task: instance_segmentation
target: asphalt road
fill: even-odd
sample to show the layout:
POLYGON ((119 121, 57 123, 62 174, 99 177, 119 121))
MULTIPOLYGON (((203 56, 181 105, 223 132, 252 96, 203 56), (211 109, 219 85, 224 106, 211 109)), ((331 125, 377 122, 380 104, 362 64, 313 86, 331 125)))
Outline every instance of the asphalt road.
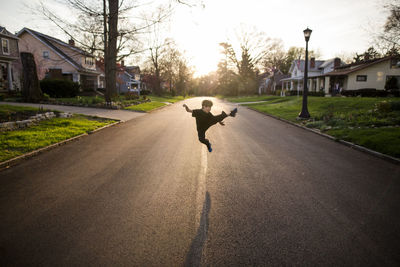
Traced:
MULTIPOLYGON (((194 118, 183 110, 181 102, 107 129, 44 153, 0 173, 0 266, 27 266, 242 266, 246 265, 263 266, 400 266, 400 167, 391 163, 339 144, 304 130, 241 107, 236 118, 226 118, 226 126, 215 125, 207 133, 214 150, 211 154, 198 142, 194 118)), ((212 112, 229 111, 232 106, 213 98, 215 103, 212 112)), ((184 101, 192 108, 199 108, 202 97, 184 101)))

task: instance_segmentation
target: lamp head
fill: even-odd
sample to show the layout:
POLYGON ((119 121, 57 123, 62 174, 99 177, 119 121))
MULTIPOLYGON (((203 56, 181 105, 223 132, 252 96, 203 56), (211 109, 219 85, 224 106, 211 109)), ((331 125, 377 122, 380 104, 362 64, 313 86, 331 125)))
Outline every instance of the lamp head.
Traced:
POLYGON ((304 32, 304 36, 306 41, 309 41, 312 31, 312 30, 307 27, 308 28, 303 31, 304 32))

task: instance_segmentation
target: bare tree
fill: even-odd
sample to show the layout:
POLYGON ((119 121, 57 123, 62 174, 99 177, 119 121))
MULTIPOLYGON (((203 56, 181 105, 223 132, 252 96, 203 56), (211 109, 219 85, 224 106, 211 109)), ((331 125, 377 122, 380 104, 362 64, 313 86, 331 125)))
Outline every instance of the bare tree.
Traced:
POLYGON ((389 14, 384 25, 383 26, 383 30, 377 34, 372 33, 375 38, 373 45, 379 49, 382 54, 390 55, 394 54, 398 55, 400 52, 400 0, 387 0, 383 6, 383 9, 389 12, 389 14))
POLYGON ((227 56, 229 63, 228 65, 237 67, 235 73, 238 76, 237 83, 238 81, 237 94, 246 93, 251 93, 255 92, 258 86, 260 69, 263 68, 263 63, 265 63, 265 59, 269 52, 269 48, 274 45, 274 40, 266 36, 264 32, 259 31, 254 27, 250 28, 242 25, 236 33, 237 41, 239 49, 235 50, 233 45, 229 42, 221 43, 220 45, 224 50, 223 54, 227 56))
MULTIPOLYGON (((76 21, 72 22, 50 10, 46 4, 42 1, 35 9, 40 15, 51 21, 61 29, 83 49, 89 52, 105 58, 106 80, 107 87, 106 92, 106 100, 110 103, 112 95, 116 94, 115 77, 110 77, 110 75, 115 76, 115 61, 119 61, 134 54, 145 51, 139 47, 140 44, 138 36, 148 30, 149 26, 144 23, 134 25, 129 21, 130 15, 129 11, 136 9, 140 6, 148 5, 150 3, 141 3, 135 5, 128 1, 120 0, 122 1, 103 0, 102 5, 98 2, 90 0, 64 0, 62 3, 68 8, 75 11, 78 15, 79 24, 76 21)), ((188 6, 194 6, 190 1, 198 2, 194 0, 180 1, 176 0, 166 0, 164 7, 165 13, 153 20, 151 25, 159 23, 169 17, 172 13, 175 4, 184 4, 188 6)))

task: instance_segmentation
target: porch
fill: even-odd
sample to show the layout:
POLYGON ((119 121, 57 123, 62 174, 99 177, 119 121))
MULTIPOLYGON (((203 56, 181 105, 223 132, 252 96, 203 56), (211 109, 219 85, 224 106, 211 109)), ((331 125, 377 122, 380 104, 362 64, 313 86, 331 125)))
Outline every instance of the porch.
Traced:
MULTIPOLYGON (((347 84, 346 79, 347 81, 347 76, 328 76, 320 75, 318 76, 314 76, 308 77, 307 82, 307 87, 309 92, 318 92, 323 91, 327 94, 335 94, 340 92, 340 90, 346 89, 345 86, 347 84)), ((297 92, 303 91, 304 77, 293 77, 287 78, 282 80, 283 83, 282 90, 293 91, 299 91, 297 92)))

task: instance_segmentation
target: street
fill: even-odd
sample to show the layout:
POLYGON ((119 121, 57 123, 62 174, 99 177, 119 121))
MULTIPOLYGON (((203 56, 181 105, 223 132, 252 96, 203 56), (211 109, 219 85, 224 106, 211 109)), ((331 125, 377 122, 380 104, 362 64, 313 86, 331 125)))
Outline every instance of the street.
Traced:
MULTIPOLYGON (((218 124, 208 129, 206 136, 214 146, 211 154, 197 139, 195 119, 181 106, 185 102, 191 109, 200 108, 203 98, 198 97, 177 103, 99 132, 31 158, 14 167, 0 172, 0 266, 7 266, 210 266, 283 266, 288 265, 313 266, 400 266, 400 166, 347 147, 315 134, 241 107, 236 118, 225 118, 225 127, 218 124)), ((235 105, 213 98, 214 105, 211 112, 215 115, 223 110, 228 113, 235 105)))

